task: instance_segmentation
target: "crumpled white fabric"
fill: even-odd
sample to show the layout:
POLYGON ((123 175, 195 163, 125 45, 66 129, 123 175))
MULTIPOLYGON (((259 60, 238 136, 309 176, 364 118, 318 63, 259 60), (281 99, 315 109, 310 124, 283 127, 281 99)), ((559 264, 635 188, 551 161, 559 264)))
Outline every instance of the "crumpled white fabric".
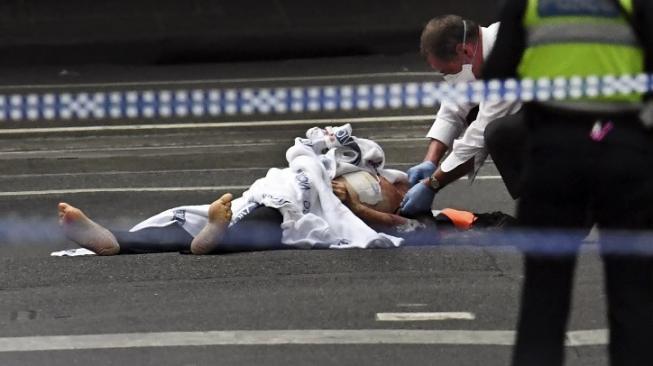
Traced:
POLYGON ((83 248, 73 248, 75 249, 71 249, 65 250, 52 252, 50 255, 56 257, 67 257, 88 256, 94 256, 97 254, 96 253, 87 249, 83 248))
MULTIPOLYGON (((282 231, 282 243, 299 248, 384 248, 401 246, 403 239, 374 231, 348 209, 332 192, 330 180, 344 173, 365 170, 375 175, 380 174, 393 183, 400 180, 407 181, 405 173, 395 170, 383 169, 385 158, 383 150, 375 141, 353 137, 351 125, 325 129, 312 128, 306 132, 307 139, 297 138, 294 145, 287 150, 288 169, 271 168, 265 177, 258 179, 242 196, 232 202, 232 225, 258 205, 262 205, 279 209, 283 216, 282 231)), ((146 220, 133 227, 132 232, 148 227, 162 227, 177 222, 191 235, 196 236, 207 221, 209 205, 179 206, 165 211, 146 220)))
POLYGON ((308 146, 298 143, 288 150, 289 168, 283 169, 270 169, 266 177, 258 180, 242 196, 248 202, 254 202, 279 209, 283 216, 282 233, 282 243, 301 248, 319 247, 326 248, 346 248, 395 247, 402 244, 403 239, 376 232, 350 211, 332 192, 330 171, 322 164, 323 160, 308 146))
MULTIPOLYGON (((302 145, 308 147, 317 155, 332 179, 347 173, 363 170, 375 175, 384 168, 385 162, 385 156, 381 147, 375 142, 371 140, 356 137, 352 135, 352 125, 347 124, 337 127, 328 127, 324 129, 316 127, 307 130, 306 135, 307 139, 299 138, 295 138, 295 146, 302 145)), ((294 159, 292 154, 296 151, 291 148, 286 153, 286 159, 289 163, 294 159)))

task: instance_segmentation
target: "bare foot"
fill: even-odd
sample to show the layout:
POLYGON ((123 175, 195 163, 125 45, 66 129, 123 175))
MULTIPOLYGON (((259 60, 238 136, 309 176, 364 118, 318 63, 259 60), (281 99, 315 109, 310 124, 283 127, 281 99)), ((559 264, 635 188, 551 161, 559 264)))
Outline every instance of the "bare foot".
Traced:
POLYGON ((213 251, 219 244, 222 239, 231 220, 232 215, 231 206, 231 202, 233 198, 232 194, 226 193, 210 205, 208 215, 208 223, 194 239, 191 244, 191 253, 196 254, 207 254, 213 251))
POLYGON ((59 223, 67 237, 82 247, 90 250, 99 255, 114 255, 119 253, 120 248, 113 234, 103 227, 91 220, 79 209, 63 202, 58 204, 59 219, 59 223))

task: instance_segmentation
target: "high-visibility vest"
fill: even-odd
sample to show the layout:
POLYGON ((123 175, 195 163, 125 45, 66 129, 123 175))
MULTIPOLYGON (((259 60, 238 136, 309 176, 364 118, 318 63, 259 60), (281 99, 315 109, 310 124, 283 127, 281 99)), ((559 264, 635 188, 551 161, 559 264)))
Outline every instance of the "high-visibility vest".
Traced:
MULTIPOLYGON (((628 21, 614 3, 609 0, 529 0, 524 17, 524 25, 527 31, 527 45, 518 70, 520 77, 537 79, 541 78, 602 76, 611 75, 636 75, 644 72, 644 54, 637 37, 628 21)), ((642 100, 640 93, 617 96, 595 98, 604 101, 627 101, 634 102, 642 100)), ((632 0, 619 0, 626 12, 633 14, 632 0)))

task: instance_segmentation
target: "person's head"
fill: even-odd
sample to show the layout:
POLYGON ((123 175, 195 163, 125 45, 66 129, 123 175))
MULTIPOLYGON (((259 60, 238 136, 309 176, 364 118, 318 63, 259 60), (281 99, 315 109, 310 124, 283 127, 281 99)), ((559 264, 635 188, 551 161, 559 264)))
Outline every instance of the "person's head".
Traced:
MULTIPOLYGON (((429 21, 423 30, 420 41, 420 49, 422 54, 426 59, 431 68, 445 75, 455 75, 464 72, 463 65, 471 65, 471 70, 477 78, 480 74, 483 61, 482 48, 479 25, 473 21, 468 20, 456 15, 446 15, 434 18, 429 21)), ((456 78, 447 78, 452 81, 456 78)))

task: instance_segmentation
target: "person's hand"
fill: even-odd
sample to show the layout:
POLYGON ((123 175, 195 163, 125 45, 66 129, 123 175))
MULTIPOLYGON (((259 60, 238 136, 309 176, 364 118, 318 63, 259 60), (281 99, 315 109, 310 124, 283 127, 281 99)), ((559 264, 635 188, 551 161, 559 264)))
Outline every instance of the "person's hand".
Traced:
POLYGON ((407 171, 409 184, 412 187, 422 180, 429 177, 436 171, 437 167, 433 162, 429 161, 425 161, 421 163, 412 167, 407 171))
POLYGON ((346 182, 336 180, 332 180, 332 189, 333 193, 337 196, 340 201, 348 205, 355 204, 360 202, 358 195, 354 192, 350 192, 347 188, 346 182))
POLYGON ((334 179, 331 184, 333 193, 337 196, 340 201, 344 203, 349 200, 349 197, 348 192, 344 183, 340 181, 335 181, 334 179))
POLYGON ((421 213, 429 213, 436 193, 433 189, 431 189, 425 182, 421 181, 412 187, 405 195, 400 206, 400 216, 413 217, 421 213))

